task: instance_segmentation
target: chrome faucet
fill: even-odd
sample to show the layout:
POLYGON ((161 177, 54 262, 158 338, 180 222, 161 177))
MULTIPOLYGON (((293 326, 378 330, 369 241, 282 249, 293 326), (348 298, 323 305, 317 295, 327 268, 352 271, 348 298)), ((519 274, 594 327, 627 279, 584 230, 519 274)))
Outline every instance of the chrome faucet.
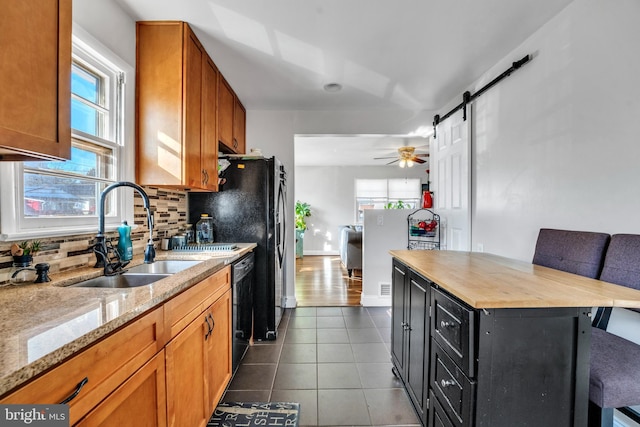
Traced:
POLYGON ((121 181, 107 186, 101 193, 98 206, 99 228, 96 237, 96 242, 93 248, 97 259, 94 268, 104 268, 104 275, 112 275, 120 273, 130 261, 122 261, 117 251, 113 247, 111 243, 106 241, 104 234, 105 228, 105 205, 106 195, 115 188, 122 187, 130 187, 137 191, 141 196, 147 213, 147 219, 149 231, 149 237, 144 254, 144 263, 150 264, 154 262, 155 254, 155 250, 153 242, 153 214, 150 209, 150 204, 148 196, 142 187, 134 183, 125 181, 121 181), (109 255, 113 252, 113 256, 109 255))

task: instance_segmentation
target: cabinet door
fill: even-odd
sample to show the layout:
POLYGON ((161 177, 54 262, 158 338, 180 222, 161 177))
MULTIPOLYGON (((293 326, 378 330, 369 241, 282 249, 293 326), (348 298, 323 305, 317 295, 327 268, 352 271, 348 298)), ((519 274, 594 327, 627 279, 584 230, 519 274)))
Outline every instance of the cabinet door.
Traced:
POLYGON ((178 22, 142 22, 137 22, 136 67, 136 173, 138 184, 177 187, 182 186, 183 148, 182 138, 183 118, 183 58, 182 51, 184 43, 183 26, 178 22))
POLYGON ((206 53, 204 53, 202 81, 202 115, 201 162, 201 166, 203 177, 202 187, 207 190, 217 191, 218 187, 217 158, 218 149, 217 136, 217 87, 218 71, 214 64, 206 53))
POLYGON ((241 154, 246 153, 246 110, 237 97, 235 97, 234 104, 233 134, 233 148, 236 153, 241 154))
POLYGON ((169 426, 205 426, 210 415, 208 400, 208 391, 205 380, 205 367, 208 363, 204 337, 208 330, 204 312, 201 317, 194 320, 165 347, 166 358, 167 408, 167 420, 169 426))
POLYGON ((395 260, 393 262, 392 280, 393 284, 392 297, 392 320, 391 343, 391 354, 394 364, 398 371, 396 374, 403 375, 404 367, 405 325, 406 327, 404 310, 405 306, 405 285, 407 278, 407 267, 395 260))
POLYGON ((0 124, 0 160, 32 160, 36 158, 70 159, 70 98, 71 60, 71 0, 39 0, 21 1, 15 0, 2 2, 2 18, 0 22, 0 124))
POLYGON ((161 351, 133 375, 121 386, 76 425, 81 426, 114 426, 159 427, 166 426, 166 411, 165 368, 164 351, 161 351))
POLYGON ((429 283, 423 278, 410 270, 409 279, 409 300, 407 316, 408 332, 406 372, 406 387, 424 423, 424 412, 426 408, 426 394, 428 387, 428 365, 427 361, 429 353, 428 326, 428 303, 429 283))
POLYGON ((219 73, 218 96, 218 141, 226 146, 228 150, 233 150, 233 117, 235 104, 233 91, 222 75, 223 74, 219 73))
POLYGON ((207 340, 208 364, 209 393, 210 413, 212 413, 222 396, 231 378, 232 370, 231 312, 231 290, 228 290, 225 294, 216 301, 210 308, 212 331, 207 340))
POLYGON ((185 45, 184 88, 184 106, 185 110, 183 134, 182 136, 185 156, 183 160, 183 183, 190 188, 201 188, 204 180, 201 168, 201 144, 202 88, 203 60, 203 49, 191 30, 185 24, 185 45))

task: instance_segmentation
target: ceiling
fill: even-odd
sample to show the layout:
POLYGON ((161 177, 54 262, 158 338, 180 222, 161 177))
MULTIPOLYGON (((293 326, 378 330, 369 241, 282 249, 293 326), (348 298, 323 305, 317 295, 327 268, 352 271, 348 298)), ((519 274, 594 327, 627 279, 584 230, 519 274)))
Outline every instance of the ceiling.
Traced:
MULTIPOLYGON (((136 20, 181 20, 189 22, 198 37, 248 110, 307 110, 348 111, 384 110, 436 110, 462 94, 467 87, 572 1, 566 0, 299 0, 114 0, 136 20), (332 93, 323 90, 323 85, 334 82, 342 84, 342 91, 332 93)), ((340 139, 329 143, 346 144, 346 140, 340 139)), ((401 138, 391 148, 404 144, 401 138)), ((353 144, 357 138, 348 138, 353 144)))
MULTIPOLYGON (((347 166, 386 165, 398 157, 397 149, 403 146, 414 146, 416 154, 428 153, 428 138, 410 138, 402 136, 388 135, 298 135, 295 140, 295 162, 297 166, 347 166), (374 159, 378 157, 394 157, 389 159, 374 159)), ((390 166, 399 167, 397 162, 390 166)))

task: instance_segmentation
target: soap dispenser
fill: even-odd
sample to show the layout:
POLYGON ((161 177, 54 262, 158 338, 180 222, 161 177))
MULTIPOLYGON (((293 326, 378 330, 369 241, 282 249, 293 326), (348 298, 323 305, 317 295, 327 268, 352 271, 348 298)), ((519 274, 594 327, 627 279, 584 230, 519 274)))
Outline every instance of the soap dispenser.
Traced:
POLYGON ((131 237, 131 228, 126 221, 122 221, 124 222, 118 227, 119 238, 117 246, 118 253, 121 260, 126 261, 130 261, 133 257, 133 251, 131 237))

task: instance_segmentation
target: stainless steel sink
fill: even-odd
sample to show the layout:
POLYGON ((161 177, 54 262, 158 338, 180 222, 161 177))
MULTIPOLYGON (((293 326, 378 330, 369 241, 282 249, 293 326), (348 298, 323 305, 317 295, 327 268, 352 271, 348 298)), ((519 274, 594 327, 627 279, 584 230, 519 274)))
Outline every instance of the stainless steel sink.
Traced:
POLYGON ((141 273, 146 274, 173 274, 179 272, 196 265, 203 261, 189 260, 159 260, 149 264, 142 264, 128 269, 125 274, 137 274, 141 273))
POLYGON ((162 279, 169 276, 171 274, 122 274, 114 276, 102 276, 80 282, 69 286, 70 287, 86 287, 109 288, 129 288, 149 285, 162 279))

